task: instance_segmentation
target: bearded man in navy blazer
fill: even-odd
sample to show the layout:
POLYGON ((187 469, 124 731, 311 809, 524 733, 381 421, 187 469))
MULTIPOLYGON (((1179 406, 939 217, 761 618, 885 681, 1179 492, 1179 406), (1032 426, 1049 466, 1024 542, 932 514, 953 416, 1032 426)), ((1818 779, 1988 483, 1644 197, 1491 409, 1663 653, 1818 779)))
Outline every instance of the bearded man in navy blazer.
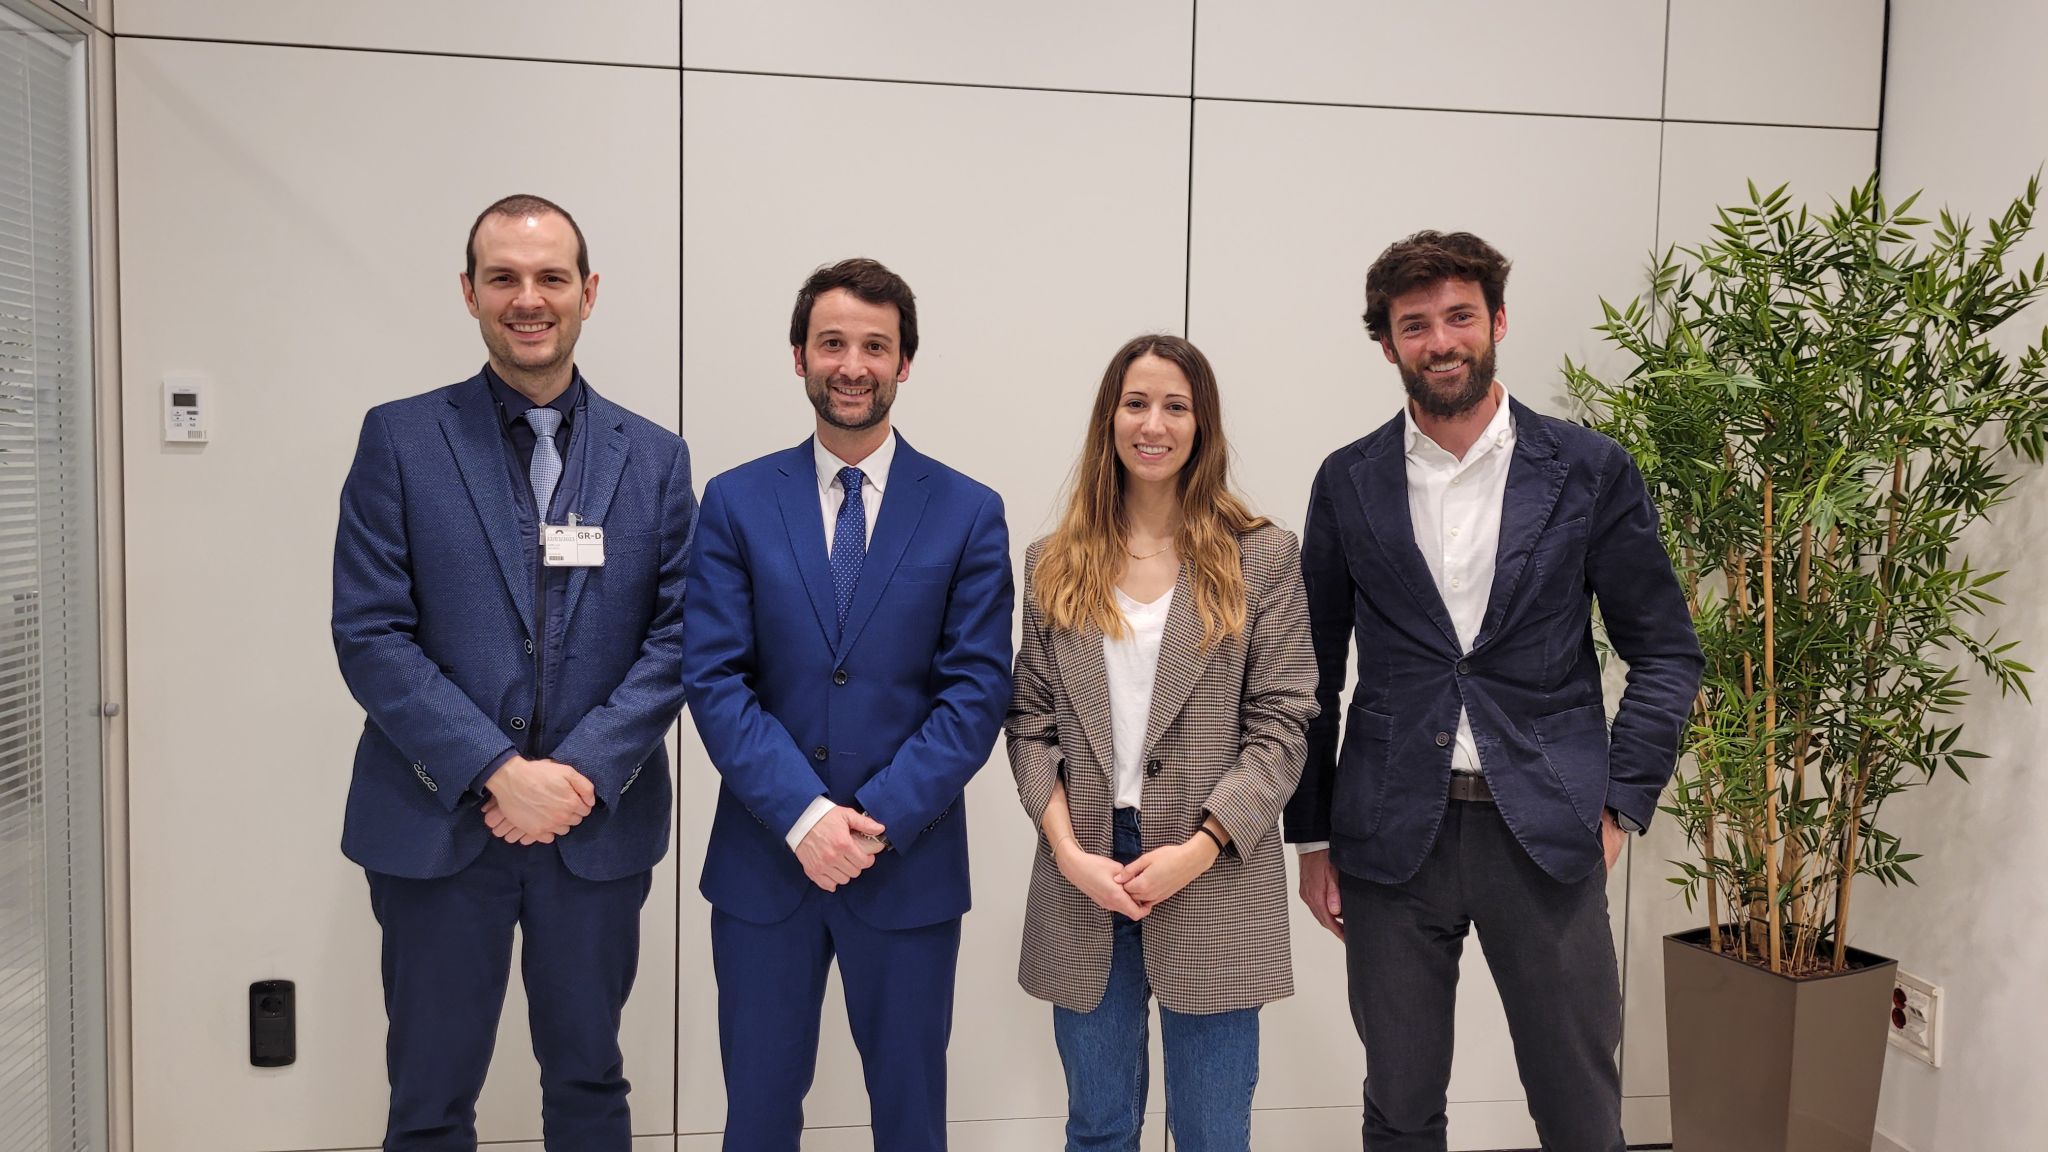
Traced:
POLYGON ((577 372, 572 353, 599 286, 579 228, 562 208, 535 196, 511 196, 489 207, 472 227, 461 288, 489 353, 484 371, 466 381, 370 410, 342 494, 334 566, 333 633, 343 678, 367 714, 354 765, 341 847, 367 871, 372 907, 381 926, 390 1094, 386 1150, 474 1149, 474 1106, 493 1050, 517 924, 534 1050, 541 1069, 543 1132, 549 1152, 626 1152, 632 1141, 617 1030, 638 961, 640 910, 668 841, 672 793, 664 736, 683 705, 679 661, 687 558, 696 517, 686 445, 674 434, 605 400, 577 372))
POLYGON ((1367 274, 1365 326, 1402 377, 1409 404, 1390 423, 1327 457, 1314 482, 1303 540, 1303 564, 1319 674, 1320 716, 1310 725, 1303 781, 1285 813, 1285 838, 1298 844, 1301 895, 1319 921, 1344 940, 1353 1020, 1367 1051, 1362 1142, 1369 1152, 1443 1152, 1456 984, 1463 939, 1475 925, 1504 1005, 1531 1114, 1548 1152, 1620 1152, 1620 988, 1606 901, 1606 879, 1628 832, 1648 825, 1671 773, 1703 668, 1700 650, 1641 475, 1622 447, 1595 432, 1530 411, 1495 379, 1495 344, 1506 335, 1507 259, 1476 235, 1420 232, 1389 247, 1367 274), (1609 730, 1590 619, 1595 600, 1613 649, 1628 665, 1627 685, 1609 730), (1354 643, 1359 676, 1347 711, 1337 707, 1354 643))
POLYGON ((814 437, 716 477, 705 488, 682 662, 695 725, 722 780, 700 888, 712 905, 711 934, 727 1110, 726 1152, 796 1152, 804 1098, 812 1082, 828 968, 838 959, 852 1034, 862 1058, 877 1150, 919 1152, 946 1148, 946 1063, 961 918, 970 906, 964 786, 989 757, 1009 700, 1013 590, 1003 504, 996 493, 915 450, 890 428, 890 407, 919 347, 914 296, 903 280, 874 260, 852 259, 816 271, 800 290, 789 330, 794 364, 816 413, 814 437))

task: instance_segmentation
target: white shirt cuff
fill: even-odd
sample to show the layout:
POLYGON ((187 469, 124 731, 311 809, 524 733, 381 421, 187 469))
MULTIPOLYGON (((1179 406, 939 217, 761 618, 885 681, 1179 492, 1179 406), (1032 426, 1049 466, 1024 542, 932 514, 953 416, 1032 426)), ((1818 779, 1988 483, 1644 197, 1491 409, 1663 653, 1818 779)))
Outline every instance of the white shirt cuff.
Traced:
POLYGON ((819 820, 820 820, 837 806, 827 797, 821 795, 814 800, 786 834, 785 840, 789 848, 794 851, 819 820))
POLYGON ((1326 851, 1330 845, 1328 841, 1320 842, 1301 842, 1294 845, 1297 857, 1304 854, 1326 851))

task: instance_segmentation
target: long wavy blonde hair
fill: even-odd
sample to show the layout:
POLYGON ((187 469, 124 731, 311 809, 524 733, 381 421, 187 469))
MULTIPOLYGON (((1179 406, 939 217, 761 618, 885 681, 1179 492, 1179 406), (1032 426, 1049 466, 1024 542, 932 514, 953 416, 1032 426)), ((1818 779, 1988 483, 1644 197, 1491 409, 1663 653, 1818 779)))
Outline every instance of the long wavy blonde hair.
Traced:
POLYGON ((1153 355, 1178 367, 1188 381, 1195 423, 1194 447, 1178 478, 1182 519, 1174 541, 1184 567, 1190 567, 1204 650, 1242 631, 1246 623, 1245 593, 1238 537, 1268 522, 1253 513, 1228 484, 1228 447, 1222 426, 1219 394, 1214 372, 1205 356, 1187 340, 1171 335, 1144 335, 1131 340, 1114 355, 1102 377, 1061 523, 1047 540, 1034 573, 1034 596, 1041 611, 1053 628, 1075 632, 1091 625, 1112 638, 1126 635, 1126 625, 1113 594, 1127 562, 1127 530, 1124 507, 1125 469, 1116 451, 1114 421, 1128 370, 1138 359, 1153 355))

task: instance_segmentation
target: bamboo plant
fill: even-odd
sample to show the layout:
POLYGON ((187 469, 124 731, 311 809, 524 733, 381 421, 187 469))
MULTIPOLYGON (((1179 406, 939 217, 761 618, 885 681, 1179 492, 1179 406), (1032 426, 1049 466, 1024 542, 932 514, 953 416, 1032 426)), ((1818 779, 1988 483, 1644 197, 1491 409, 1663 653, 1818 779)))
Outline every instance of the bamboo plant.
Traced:
POLYGON ((1889 799, 1982 757, 1964 746, 1955 711, 1979 682, 2025 695, 2028 669, 1996 635, 1977 635, 2001 572, 1978 571, 1961 550, 1965 532, 2007 498, 2022 462, 2041 463, 2048 423, 2044 338, 2013 354, 2000 327, 2043 293, 2044 260, 2024 264, 2014 251, 2031 228, 2039 180, 1981 230, 1945 211, 1932 221, 1909 215, 1916 196, 1888 205, 1874 177, 1823 213, 1793 206, 1784 186, 1721 211, 1711 240, 1658 258, 1645 296, 1619 309, 1604 301, 1601 332, 1637 365, 1612 382, 1567 361, 1568 384, 1590 424, 1621 442, 1639 463, 1661 514, 1664 537, 1689 597, 1707 666, 1666 808, 1687 835, 1696 858, 1674 862, 1690 907, 1703 896, 1712 948, 1796 977, 1843 969, 1856 878, 1912 883, 1911 853, 1880 821, 1889 799))

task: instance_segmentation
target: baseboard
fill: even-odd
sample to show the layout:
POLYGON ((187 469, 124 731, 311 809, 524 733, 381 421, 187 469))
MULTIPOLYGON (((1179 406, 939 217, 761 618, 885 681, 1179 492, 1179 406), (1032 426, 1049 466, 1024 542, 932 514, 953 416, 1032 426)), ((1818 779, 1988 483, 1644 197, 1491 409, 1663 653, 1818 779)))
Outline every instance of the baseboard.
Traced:
MULTIPOLYGON (((1358 1147, 1360 1112, 1358 1104, 1325 1107, 1253 1109, 1253 1147, 1282 1148, 1303 1152, 1347 1152, 1358 1147)), ((1448 1107, 1450 1152, 1487 1152, 1535 1148, 1538 1142, 1524 1100, 1456 1101, 1448 1107)), ((1062 1145, 1064 1118, 1039 1117, 949 1123, 948 1144, 961 1152, 1039 1152, 1062 1145)), ((1624 1127, 1632 1148, 1668 1148, 1669 1132, 1668 1096, 1624 1099, 1624 1127)), ((807 1129, 804 1135, 804 1152, 869 1152, 873 1145, 869 1128, 861 1127, 807 1129)), ((1142 1144, 1143 1152, 1165 1152, 1163 1114, 1148 1113, 1142 1144)), ((716 1133, 678 1136, 676 1152, 716 1152, 721 1140, 716 1133)))

